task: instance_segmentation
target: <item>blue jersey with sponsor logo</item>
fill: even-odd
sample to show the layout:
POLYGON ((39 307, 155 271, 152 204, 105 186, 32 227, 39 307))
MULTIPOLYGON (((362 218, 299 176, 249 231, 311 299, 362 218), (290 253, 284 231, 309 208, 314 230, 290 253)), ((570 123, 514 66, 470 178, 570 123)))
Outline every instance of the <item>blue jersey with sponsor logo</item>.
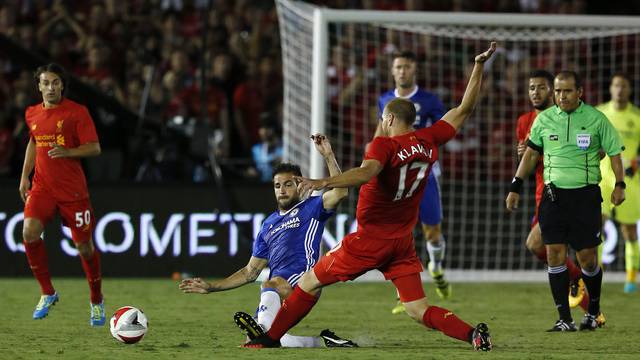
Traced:
POLYGON ((263 223, 261 230, 255 240, 252 255, 259 258, 267 259, 270 270, 270 278, 277 276, 285 278, 293 287, 303 273, 311 269, 320 257, 320 245, 325 223, 333 214, 334 210, 324 210, 322 196, 312 196, 282 214, 278 211, 273 212, 263 223))

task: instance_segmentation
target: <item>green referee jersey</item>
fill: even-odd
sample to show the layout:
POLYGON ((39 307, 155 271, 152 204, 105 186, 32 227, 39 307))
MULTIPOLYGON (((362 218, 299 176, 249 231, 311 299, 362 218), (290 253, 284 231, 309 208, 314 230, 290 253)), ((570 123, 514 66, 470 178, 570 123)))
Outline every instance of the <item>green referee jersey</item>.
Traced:
POLYGON ((543 176, 545 184, 552 183, 559 188, 570 189, 579 188, 592 184, 597 185, 601 179, 599 150, 602 149, 609 156, 619 155, 624 149, 622 141, 618 133, 603 113, 581 101, 577 109, 570 113, 563 112, 557 105, 539 113, 531 129, 528 145, 539 152, 544 156, 544 169, 543 176))

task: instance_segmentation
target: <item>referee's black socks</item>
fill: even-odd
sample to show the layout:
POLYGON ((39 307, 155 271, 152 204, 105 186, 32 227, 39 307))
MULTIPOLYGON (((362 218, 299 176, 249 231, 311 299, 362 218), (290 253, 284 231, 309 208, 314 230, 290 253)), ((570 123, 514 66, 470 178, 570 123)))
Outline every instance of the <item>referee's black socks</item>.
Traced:
POLYGON ((556 307, 559 313, 559 317, 566 322, 573 322, 570 310, 568 298, 569 294, 569 283, 570 281, 569 272, 565 264, 558 266, 549 266, 548 269, 549 282, 556 307))
POLYGON ((596 316, 600 313, 600 301, 601 289, 603 273, 599 265, 595 267, 597 268, 590 272, 585 270, 583 267, 582 272, 582 278, 585 283, 590 299, 589 300, 589 305, 588 310, 589 314, 596 316))

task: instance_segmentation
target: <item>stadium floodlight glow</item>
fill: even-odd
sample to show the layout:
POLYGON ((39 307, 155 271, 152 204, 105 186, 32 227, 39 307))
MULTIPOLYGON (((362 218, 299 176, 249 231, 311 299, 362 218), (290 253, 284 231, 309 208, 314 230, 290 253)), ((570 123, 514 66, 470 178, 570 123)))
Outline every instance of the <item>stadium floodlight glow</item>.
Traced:
MULTIPOLYGON (((509 182, 515 172, 515 125, 518 115, 531 110, 526 89, 527 73, 539 67, 555 73, 565 69, 576 70, 584 77, 586 102, 594 105, 608 100, 609 77, 615 71, 627 72, 632 80, 634 103, 640 102, 640 17, 614 16, 506 14, 341 10, 318 7, 299 1, 277 0, 284 80, 283 139, 285 160, 300 164, 305 175, 319 177, 325 174, 324 163, 307 137, 315 131, 329 135, 339 164, 345 169, 359 166, 366 143, 372 138, 377 120, 377 97, 394 86, 390 71, 391 52, 401 49, 411 50, 418 55, 418 85, 438 95, 448 109, 458 104, 473 56, 493 40, 500 42, 497 54, 486 64, 483 97, 458 138, 442 149, 442 195, 445 214, 443 232, 447 239, 447 268, 486 270, 532 270, 543 268, 524 246, 533 212, 533 189, 526 190, 520 212, 508 218, 503 206, 509 182)), ((352 191, 344 209, 353 213, 356 207, 357 191, 352 191)), ((623 264, 617 262, 611 265, 613 270, 623 270, 623 264)), ((617 258, 623 258, 621 246, 617 246, 617 258)))

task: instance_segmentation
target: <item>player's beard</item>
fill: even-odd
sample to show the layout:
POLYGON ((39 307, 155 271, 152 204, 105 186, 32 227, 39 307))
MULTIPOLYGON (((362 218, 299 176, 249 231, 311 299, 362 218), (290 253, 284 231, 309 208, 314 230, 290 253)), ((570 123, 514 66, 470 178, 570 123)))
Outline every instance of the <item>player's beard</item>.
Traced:
POLYGON ((534 108, 537 110, 541 111, 545 110, 549 107, 550 103, 550 100, 548 99, 541 103, 537 106, 534 105, 534 108))
POLYGON ((299 200, 298 196, 293 196, 286 200, 278 200, 278 204, 279 210, 283 211, 287 211, 291 209, 293 206, 299 202, 299 200))

